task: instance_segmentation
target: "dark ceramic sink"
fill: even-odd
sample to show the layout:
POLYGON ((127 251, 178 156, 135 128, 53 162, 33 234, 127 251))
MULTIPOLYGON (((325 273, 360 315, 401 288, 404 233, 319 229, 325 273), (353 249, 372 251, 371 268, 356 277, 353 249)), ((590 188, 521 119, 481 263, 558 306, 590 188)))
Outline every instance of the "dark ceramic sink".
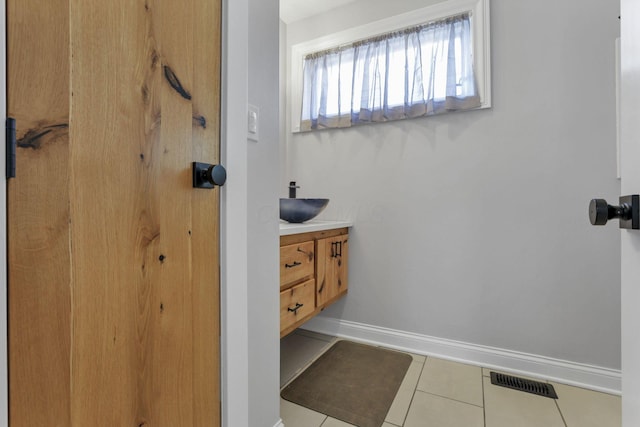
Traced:
POLYGON ((280 198, 280 219, 281 219, 290 223, 302 223, 315 217, 327 206, 329 199, 296 198, 295 198, 280 198))

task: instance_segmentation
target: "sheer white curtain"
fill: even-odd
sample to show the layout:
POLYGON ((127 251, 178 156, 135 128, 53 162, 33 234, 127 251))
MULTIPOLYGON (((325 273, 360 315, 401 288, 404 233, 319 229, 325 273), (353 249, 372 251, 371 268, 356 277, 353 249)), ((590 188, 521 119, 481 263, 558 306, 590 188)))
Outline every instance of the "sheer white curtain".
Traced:
POLYGON ((338 48, 308 55, 304 61, 301 130, 347 127, 357 124, 395 120, 479 107, 480 102, 473 70, 473 53, 469 13, 465 13, 454 17, 384 35, 338 48))

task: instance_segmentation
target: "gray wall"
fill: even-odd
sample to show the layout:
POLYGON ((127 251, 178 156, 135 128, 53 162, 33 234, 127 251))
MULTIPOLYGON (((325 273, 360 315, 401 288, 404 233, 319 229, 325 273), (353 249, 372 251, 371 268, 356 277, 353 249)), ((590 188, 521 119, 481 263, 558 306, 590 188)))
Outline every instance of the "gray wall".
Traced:
MULTIPOLYGON (((355 222, 350 243, 350 289, 348 297, 324 312, 323 316, 616 369, 620 369, 620 234, 615 225, 595 229, 587 220, 587 204, 595 196, 617 201, 620 185, 616 178, 614 40, 619 34, 619 4, 614 1, 547 0, 531 1, 491 0, 493 108, 355 128, 294 135, 287 132, 287 169, 281 181, 296 180, 301 186, 298 197, 328 197, 332 200, 321 219, 351 219, 355 222)), ((286 27, 289 45, 428 4, 423 0, 360 0, 335 13, 290 24, 286 27)))
POLYGON ((249 103, 260 108, 259 123, 259 142, 238 141, 238 143, 248 143, 248 267, 248 314, 249 332, 248 336, 249 366, 249 426, 274 426, 279 420, 279 243, 278 217, 279 145, 279 112, 278 108, 279 90, 279 15, 278 0, 249 0, 249 72, 248 95, 249 103))

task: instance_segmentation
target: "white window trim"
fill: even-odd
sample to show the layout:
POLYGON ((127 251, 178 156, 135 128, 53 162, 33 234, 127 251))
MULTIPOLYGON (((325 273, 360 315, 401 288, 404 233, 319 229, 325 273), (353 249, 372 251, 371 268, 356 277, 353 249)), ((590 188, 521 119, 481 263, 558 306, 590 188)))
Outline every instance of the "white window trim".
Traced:
POLYGON ((437 20, 470 11, 473 21, 472 25, 474 48, 474 64, 481 105, 478 109, 491 107, 491 75, 490 52, 490 19, 489 0, 447 0, 437 4, 387 18, 367 24, 294 45, 291 49, 290 66, 287 77, 291 85, 289 100, 291 107, 291 132, 295 133, 300 132, 300 122, 302 95, 303 58, 308 54, 338 46, 410 26, 437 20))

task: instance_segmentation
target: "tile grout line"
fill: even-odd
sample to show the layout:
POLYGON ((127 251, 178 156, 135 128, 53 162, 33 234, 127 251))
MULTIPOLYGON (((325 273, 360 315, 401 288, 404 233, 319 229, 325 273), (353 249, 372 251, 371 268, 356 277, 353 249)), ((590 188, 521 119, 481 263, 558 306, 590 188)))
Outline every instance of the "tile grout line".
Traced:
POLYGON ((557 408, 563 422, 565 427, 568 427, 568 425, 564 416, 560 408, 558 403, 558 399, 554 399, 556 407, 557 408))
POLYGON ((413 403, 419 382, 427 362, 429 356, 425 356, 425 359, 422 364, 422 367, 418 376, 418 379, 414 388, 411 399, 403 418, 402 425, 403 426, 405 425, 407 417, 413 403))
MULTIPOLYGON (((483 408, 483 406, 456 399, 430 392, 422 390, 416 389, 416 391, 433 396, 448 400, 450 401, 459 403, 472 406, 478 408, 483 408)), ((483 397, 483 401, 484 403, 484 399, 483 397)))
POLYGON ((486 405, 485 390, 484 377, 485 379, 484 372, 484 368, 481 367, 480 371, 481 377, 482 392, 483 408, 482 406, 483 412, 483 423, 484 427, 486 427, 487 422, 486 419, 486 405))

